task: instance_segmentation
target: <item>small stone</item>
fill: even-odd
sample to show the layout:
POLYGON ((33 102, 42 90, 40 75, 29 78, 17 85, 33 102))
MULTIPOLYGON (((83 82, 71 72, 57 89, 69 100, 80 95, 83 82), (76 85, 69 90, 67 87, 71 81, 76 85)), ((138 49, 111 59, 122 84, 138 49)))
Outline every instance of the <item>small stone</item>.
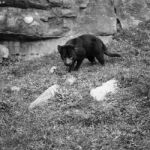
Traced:
POLYGON ((3 63, 3 59, 8 59, 9 55, 9 49, 5 46, 0 44, 0 63, 3 63))
POLYGON ((73 76, 71 76, 67 78, 66 81, 67 84, 72 85, 76 82, 77 79, 73 76))
POLYGON ((4 58, 8 58, 9 54, 9 51, 7 47, 3 45, 0 45, 0 56, 4 58))
POLYGON ((24 22, 28 24, 31 24, 33 21, 34 20, 32 16, 28 16, 24 17, 24 22))
POLYGON ((51 67, 50 72, 50 73, 54 73, 57 68, 58 67, 55 66, 51 67))
POLYGON ((11 91, 18 92, 19 92, 21 88, 16 86, 12 86, 14 87, 11 87, 11 91))

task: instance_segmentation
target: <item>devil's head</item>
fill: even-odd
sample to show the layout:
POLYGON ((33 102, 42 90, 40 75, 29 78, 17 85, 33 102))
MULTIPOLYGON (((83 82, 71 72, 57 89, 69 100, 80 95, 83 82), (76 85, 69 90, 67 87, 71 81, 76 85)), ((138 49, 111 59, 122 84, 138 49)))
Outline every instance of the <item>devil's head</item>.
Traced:
POLYGON ((66 66, 68 66, 72 65, 73 61, 74 63, 75 55, 75 47, 72 45, 64 45, 62 46, 58 45, 57 48, 63 61, 66 66))

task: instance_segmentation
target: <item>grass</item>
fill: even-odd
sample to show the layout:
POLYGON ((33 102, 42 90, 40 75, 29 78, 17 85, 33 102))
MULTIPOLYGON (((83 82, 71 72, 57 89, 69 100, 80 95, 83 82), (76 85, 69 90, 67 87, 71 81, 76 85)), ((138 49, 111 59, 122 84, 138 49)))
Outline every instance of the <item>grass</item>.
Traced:
POLYGON ((141 25, 136 29, 128 29, 114 38, 118 39, 109 44, 109 50, 117 52, 123 56, 122 59, 106 57, 106 65, 103 67, 97 63, 96 65, 91 66, 89 62, 85 60, 78 72, 71 72, 71 75, 75 76, 78 80, 72 85, 67 85, 65 82, 69 74, 67 73, 58 53, 35 60, 27 62, 17 62, 14 64, 7 67, 2 67, 0 72, 1 86, 0 93, 2 102, 6 104, 2 109, 2 104, 0 104, 0 146, 2 150, 87 150, 149 150, 150 144, 150 98, 148 94, 150 89, 150 57, 148 40, 149 42, 149 37, 145 36, 149 27, 147 22, 141 25), (116 78, 118 81, 119 91, 113 95, 108 95, 107 101, 99 102, 95 101, 89 94, 91 88, 98 86, 112 78, 116 78), (56 83, 62 86, 62 92, 54 98, 50 100, 48 104, 30 111, 28 109, 29 104, 33 101, 46 89, 56 83), (59 69, 53 74, 50 73, 50 68, 55 65, 59 69), (14 86, 20 87, 20 91, 18 92, 10 90, 14 86), (147 43, 147 49, 143 43, 147 43))

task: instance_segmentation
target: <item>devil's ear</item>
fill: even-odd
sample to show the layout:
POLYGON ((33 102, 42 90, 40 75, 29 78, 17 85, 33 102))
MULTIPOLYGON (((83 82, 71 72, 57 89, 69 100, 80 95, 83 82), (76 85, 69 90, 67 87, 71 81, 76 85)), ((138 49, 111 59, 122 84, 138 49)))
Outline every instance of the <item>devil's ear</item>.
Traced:
POLYGON ((74 49, 76 47, 74 45, 68 44, 69 45, 64 45, 67 47, 71 49, 74 49))
POLYGON ((58 45, 57 48, 59 52, 59 54, 62 50, 63 47, 64 49, 67 48, 68 49, 69 48, 70 49, 74 49, 76 47, 74 45, 68 44, 69 45, 64 45, 62 46, 58 45))
POLYGON ((58 45, 57 48, 60 53, 60 50, 61 52, 62 46, 58 45))

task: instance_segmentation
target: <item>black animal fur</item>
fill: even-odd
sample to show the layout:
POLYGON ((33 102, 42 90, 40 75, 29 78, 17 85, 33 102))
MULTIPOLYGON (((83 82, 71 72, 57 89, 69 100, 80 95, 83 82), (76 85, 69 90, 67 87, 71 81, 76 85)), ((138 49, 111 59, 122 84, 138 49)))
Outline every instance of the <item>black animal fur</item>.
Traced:
POLYGON ((93 35, 87 34, 85 34, 70 40, 66 42, 66 44, 62 46, 58 45, 58 47, 57 47, 63 61, 66 66, 69 66, 69 68, 68 72, 71 72, 71 70, 78 70, 81 64, 84 59, 85 58, 86 58, 92 63, 96 62, 95 61, 95 57, 103 66, 105 62, 104 59, 104 54, 109 56, 112 57, 121 57, 119 54, 113 53, 108 52, 106 47, 105 45, 100 39, 93 35))

